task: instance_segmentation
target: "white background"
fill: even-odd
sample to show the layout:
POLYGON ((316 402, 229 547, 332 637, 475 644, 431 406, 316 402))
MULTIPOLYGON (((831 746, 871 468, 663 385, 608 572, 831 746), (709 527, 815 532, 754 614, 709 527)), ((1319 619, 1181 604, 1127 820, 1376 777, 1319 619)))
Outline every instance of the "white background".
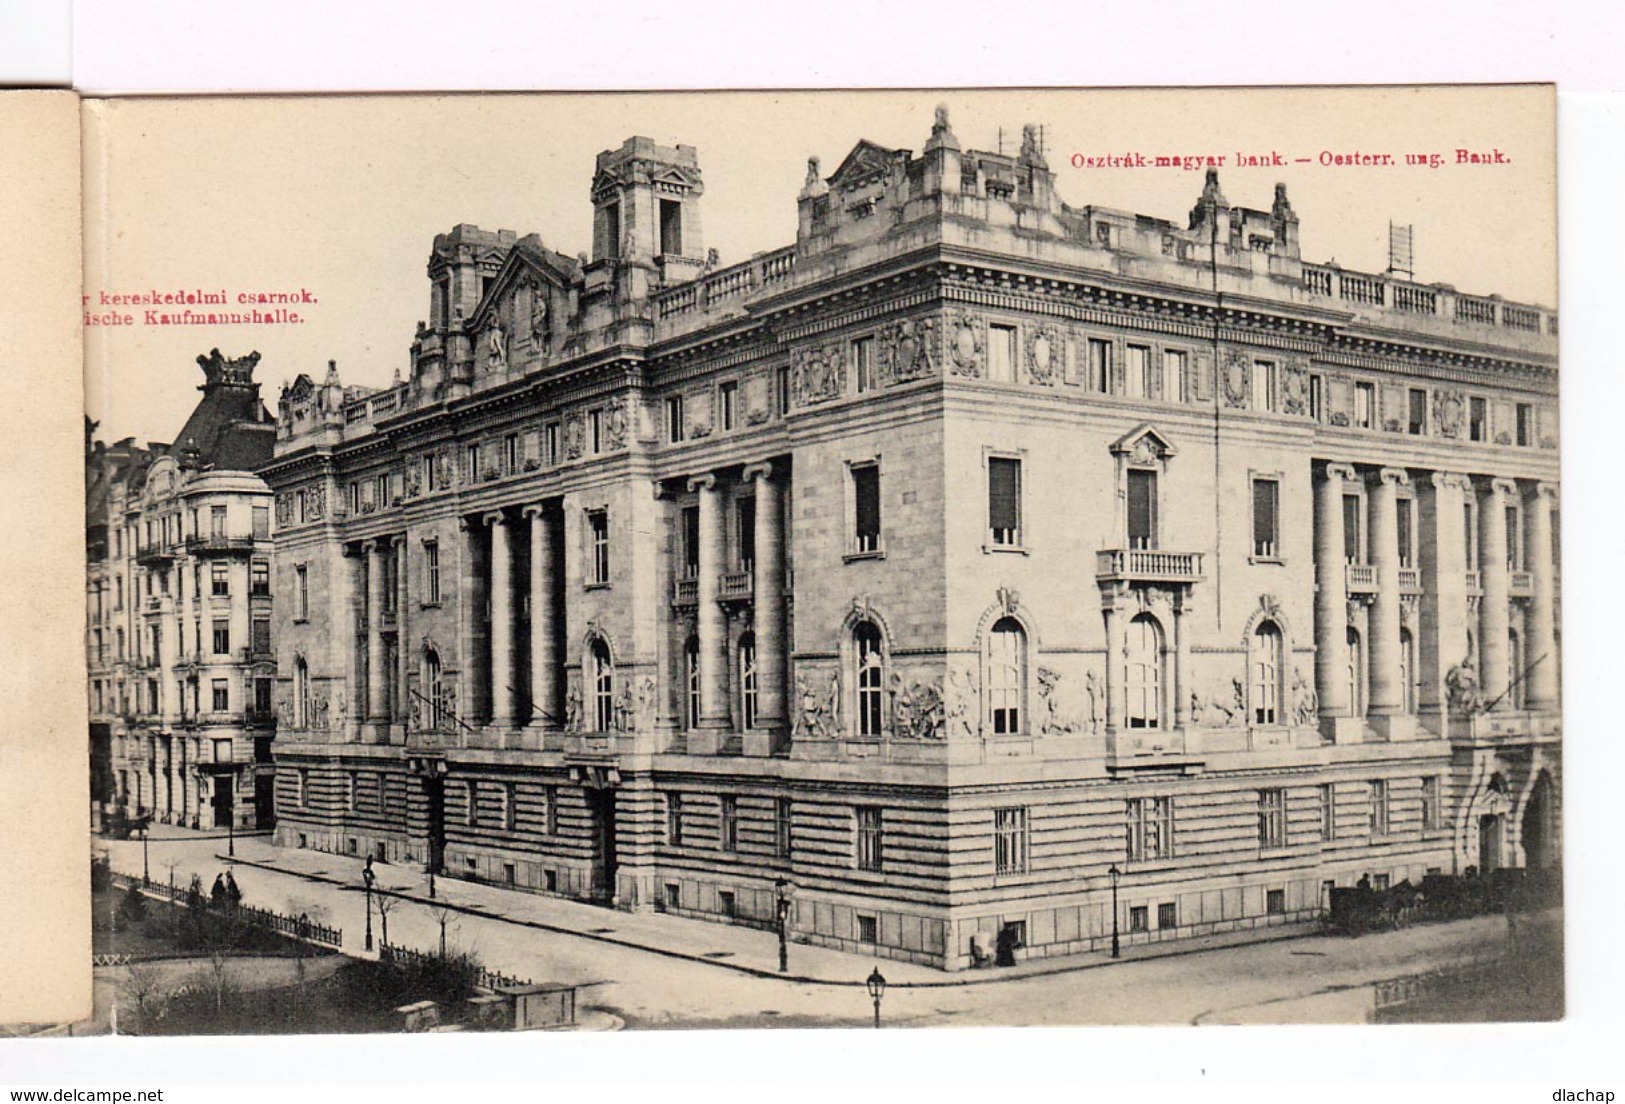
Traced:
MULTIPOLYGON (((927 5, 621 3, 591 4, 364 2, 225 3, 85 0, 68 17, 69 0, 3 0, 0 4, 0 83, 73 85, 87 92, 859 87, 1555 81, 1559 82, 1565 561, 1565 810, 1570 1017, 1563 1025, 1453 1028, 966 1030, 871 1032, 630 1033, 596 1037, 92 1040, 0 1044, 0 1083, 140 1088, 204 1083, 330 1085, 297 1095, 336 1101, 351 1093, 331 1086, 410 1083, 391 1100, 448 1099, 425 1085, 558 1081, 635 1090, 667 1100, 701 1098, 698 1086, 731 1083, 732 1098, 818 1099, 845 1098, 1008 1100, 1049 1081, 1118 1098, 1185 1096, 1188 1086, 1221 1099, 1456 1099, 1469 1084, 1475 1100, 1551 1100, 1554 1088, 1623 1090, 1618 929, 1625 921, 1620 826, 1620 639, 1625 543, 1615 445, 1625 398, 1610 339, 1618 335, 1625 194, 1625 6, 1612 3, 1456 3, 1382 0, 1085 5, 946 0, 927 5)), ((195 1089, 166 1099, 206 1099, 195 1089)))

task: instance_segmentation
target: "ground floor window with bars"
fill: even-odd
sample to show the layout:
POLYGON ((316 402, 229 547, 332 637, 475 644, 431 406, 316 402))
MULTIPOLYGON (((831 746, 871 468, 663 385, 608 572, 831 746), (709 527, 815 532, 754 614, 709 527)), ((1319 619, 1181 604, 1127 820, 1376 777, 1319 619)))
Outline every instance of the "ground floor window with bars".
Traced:
POLYGON ((1173 854, 1174 818, 1172 797, 1129 798, 1126 802, 1126 853, 1128 862, 1170 858, 1173 854))
POLYGON ((1029 838, 1028 833, 1028 810, 1022 807, 996 809, 994 813, 995 841, 995 867, 998 874, 1026 873, 1028 867, 1029 838))
POLYGON ((883 864, 884 842, 881 808, 876 807, 860 807, 856 809, 857 829, 857 869, 868 871, 881 871, 883 864))
POLYGON ((1259 847, 1269 849, 1284 847, 1286 843, 1286 818, 1285 791, 1281 789, 1266 789, 1258 791, 1258 831, 1259 847))

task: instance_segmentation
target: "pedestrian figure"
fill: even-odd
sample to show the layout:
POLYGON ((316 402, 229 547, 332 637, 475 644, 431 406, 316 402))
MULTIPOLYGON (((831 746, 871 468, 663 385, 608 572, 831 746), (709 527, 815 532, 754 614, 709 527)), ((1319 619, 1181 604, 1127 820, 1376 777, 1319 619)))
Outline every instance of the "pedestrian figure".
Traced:
POLYGON ((211 898, 212 904, 216 907, 222 906, 225 902, 227 893, 222 875, 217 874, 216 878, 211 889, 211 898))
POLYGON ((225 875, 225 893, 227 901, 234 910, 240 905, 242 898, 242 893, 235 880, 232 872, 228 870, 225 875))
POLYGON ((1358 880, 1356 888, 1367 892, 1371 891, 1372 887, 1371 880, 1369 874, 1363 874, 1361 878, 1358 880))

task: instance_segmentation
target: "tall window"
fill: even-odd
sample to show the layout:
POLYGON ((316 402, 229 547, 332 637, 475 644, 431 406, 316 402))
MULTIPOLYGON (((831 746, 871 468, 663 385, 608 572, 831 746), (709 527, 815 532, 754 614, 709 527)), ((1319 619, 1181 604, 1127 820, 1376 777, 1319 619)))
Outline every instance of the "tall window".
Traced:
POLYGON ((613 729, 614 669, 607 644, 600 638, 595 638, 591 647, 593 685, 594 731, 607 732, 613 729))
POLYGON ((882 812, 881 808, 864 806, 856 808, 857 846, 857 868, 866 871, 879 871, 883 869, 884 843, 882 812))
POLYGON ((1526 708, 1526 662, 1521 634, 1515 629, 1510 629, 1508 636, 1508 689, 1505 702, 1512 708, 1519 710, 1526 708))
POLYGON ((988 465, 989 525, 992 545, 999 547, 1018 547, 1022 544, 1021 523, 1021 461, 1015 458, 989 457, 988 465))
POLYGON ((1319 832, 1321 840, 1326 841, 1334 840, 1336 836, 1335 817, 1335 792, 1334 785, 1330 783, 1323 783, 1318 786, 1319 822, 1319 832))
POLYGON ((211 595, 215 597, 228 597, 230 592, 229 581, 229 566, 226 562, 217 560, 211 564, 211 595))
POLYGON ((1389 830, 1389 815, 1388 786, 1386 780, 1372 780, 1368 786, 1370 834, 1375 837, 1388 835, 1389 830))
POLYGON ((423 657, 423 695, 427 700, 420 704, 429 729, 438 731, 446 719, 446 703, 441 661, 437 651, 431 647, 425 647, 423 657))
POLYGON ((1260 848, 1274 849, 1286 846, 1286 814, 1285 791, 1278 788, 1258 790, 1258 838, 1260 848))
POLYGON ((211 709, 216 712, 226 712, 229 708, 229 681, 225 679, 213 679, 211 683, 211 709))
POLYGON ((775 817, 774 821, 775 837, 775 852, 778 857, 786 859, 790 857, 792 846, 792 806, 791 799, 787 797, 780 797, 775 800, 775 817))
POLYGON ((1515 412, 1516 424, 1516 444, 1520 446, 1527 446, 1533 444, 1533 408, 1528 404, 1516 404, 1515 412))
POLYGON ((1467 570, 1472 571, 1479 570, 1479 559, 1477 533, 1477 515, 1474 503, 1470 500, 1464 503, 1463 511, 1464 523, 1464 560, 1467 570))
POLYGON ((1150 350, 1144 346, 1130 345, 1125 348, 1125 379, 1127 393, 1130 397, 1149 398, 1155 396, 1154 385, 1150 372, 1150 350))
POLYGON ((293 728, 298 729, 305 729, 308 725, 310 715, 311 693, 308 665, 304 657, 300 656, 295 658, 293 685, 293 728))
POLYGON ((665 795, 666 817, 666 841, 669 846, 678 847, 683 846, 683 799, 680 793, 670 792, 665 795))
POLYGON ((296 620, 303 621, 308 620, 310 607, 309 600, 308 569, 306 565, 300 564, 295 567, 295 610, 296 620))
POLYGON ((1087 344, 1089 371, 1089 388, 1099 393, 1108 393, 1112 392, 1111 345, 1108 340, 1091 338, 1087 344))
POLYGON ((544 430, 544 454, 546 461, 549 465, 556 465, 560 462, 562 454, 561 449, 561 424, 557 422, 547 424, 544 430))
POLYGON ((1028 811, 1024 806, 994 809, 995 863, 996 874, 1026 873, 1028 867, 1028 811))
POLYGON ((588 412, 588 448, 590 453, 596 455, 602 451, 603 441, 603 410, 595 409, 588 412))
POLYGON ((722 795, 720 799, 719 832, 719 844, 721 851, 734 852, 738 850, 738 812, 737 797, 733 795, 722 795))
POLYGON ((855 647, 858 727, 858 736, 876 739, 882 735, 884 707, 884 659, 881 633, 875 624, 864 620, 853 629, 853 642, 855 647))
POLYGON ((747 633, 742 636, 738 648, 739 680, 741 699, 741 720, 743 729, 752 729, 756 727, 758 712, 758 677, 756 659, 756 647, 753 634, 747 633))
POLYGON ((1166 401, 1189 401, 1189 397, 1185 392, 1184 382, 1186 378, 1187 352, 1175 350, 1165 350, 1162 359, 1162 376, 1161 397, 1166 401))
POLYGON ((1427 832, 1440 828, 1440 780, 1436 775, 1421 779, 1421 812, 1422 829, 1427 832))
POLYGON ((659 202, 660 230, 660 250, 663 255, 678 256, 682 254, 682 205, 680 201, 661 198, 659 202))
POLYGON ((1255 558, 1274 559, 1279 557, 1279 483, 1276 479, 1256 478, 1252 481, 1253 517, 1253 554, 1255 558))
POLYGON ((1366 564, 1366 552, 1364 536, 1364 516, 1363 503, 1360 496, 1344 494, 1343 501, 1344 554, 1347 564, 1366 564))
POLYGON ((1507 565, 1509 571, 1520 571, 1523 567, 1523 536, 1521 530, 1521 512, 1516 505, 1505 506, 1505 518, 1507 565))
POLYGON ((719 429, 724 432, 733 430, 736 426, 737 416, 738 382, 728 381, 720 384, 718 389, 719 421, 719 429))
POLYGON ((1407 425, 1408 433, 1412 435, 1421 435, 1427 433, 1427 393, 1426 389, 1412 388, 1408 390, 1407 410, 1408 414, 1407 425))
POLYGON ((696 729, 699 723, 701 698, 700 689, 700 660, 699 643, 697 637, 690 636, 684 646, 684 670, 687 710, 687 728, 696 729))
POLYGON ((682 556, 681 567, 683 578, 688 579, 697 578, 699 571, 700 549, 699 524, 699 506, 686 506, 681 509, 680 518, 682 541, 682 556))
POLYGON ((1129 798, 1125 803, 1126 835, 1126 858, 1130 862, 1169 858, 1174 854, 1173 798, 1169 797, 1129 798))
POLYGON ((1417 710, 1417 700, 1416 655, 1414 638, 1409 629, 1401 627, 1399 645, 1399 661, 1403 711, 1407 714, 1415 714, 1417 710))
POLYGON ((681 443, 685 438, 684 411, 684 398, 680 395, 666 397, 665 405, 667 436, 668 441, 672 443, 681 443))
POLYGON ((1347 631, 1347 645, 1346 674, 1351 715, 1362 718, 1366 713, 1365 672, 1363 645, 1360 633, 1351 626, 1347 631))
POLYGON ((1410 568, 1415 566, 1415 536, 1413 502, 1410 498, 1399 498, 1396 503, 1396 527, 1398 559, 1401 567, 1410 568))
POLYGON ((441 600, 441 582, 438 540, 425 540, 423 544, 424 568, 424 603, 428 605, 438 605, 441 600))
POLYGON ((1159 624, 1150 614, 1139 614, 1127 626, 1125 669, 1125 715, 1129 729, 1162 729, 1163 687, 1163 638, 1159 624))
POLYGON ((590 539, 590 565, 591 571, 590 582, 596 584, 607 584, 610 579, 610 560, 608 516, 606 510, 591 510, 587 514, 590 539))
POLYGON ((230 627, 228 619, 214 619, 212 624, 213 650, 214 654, 222 655, 230 653, 230 627))
POLYGON ((879 468, 877 464, 867 463, 850 467, 854 505, 854 551, 858 553, 870 553, 879 551, 881 547, 881 511, 879 481, 879 468))
POLYGON ((988 380, 995 382, 1015 382, 1016 349, 1016 328, 1012 326, 990 325, 989 330, 988 361, 988 380))
POLYGON ((1317 422, 1324 421, 1324 377, 1318 374, 1312 374, 1309 378, 1309 392, 1308 396, 1309 408, 1309 416, 1317 422))
POLYGON ((743 497, 736 500, 735 516, 736 520, 736 547, 738 551, 737 563, 741 571, 749 572, 753 569, 755 556, 755 509, 756 505, 754 497, 743 497))
POLYGON ((1152 549, 1157 547, 1157 472, 1147 469, 1132 468, 1127 471, 1127 541, 1130 549, 1152 549))
POLYGON ((270 508, 263 506, 253 506, 252 511, 252 535, 257 539, 263 539, 270 536, 270 508))
POLYGON ((210 536, 215 537, 225 537, 226 531, 227 509, 222 504, 210 507, 210 536))
POLYGON ((1489 421, 1487 400, 1482 397, 1474 396, 1469 399, 1469 437, 1471 441, 1482 442, 1487 441, 1489 436, 1489 421))
POLYGON ((1259 411, 1272 412, 1276 410, 1276 364, 1271 361, 1260 360, 1253 363, 1252 370, 1252 409, 1259 411))
POLYGON ((863 337, 853 341, 851 347, 854 375, 858 392, 863 393, 874 389, 876 385, 874 350, 874 341, 872 337, 863 337))
POLYGON ((988 684, 989 719, 992 732, 996 735, 1016 734, 1023 731, 1022 701, 1025 688, 1025 644, 1024 633, 1019 623, 1012 618, 1005 617, 995 623, 989 637, 987 674, 988 684))
POLYGON ((1355 407, 1353 423, 1356 427, 1370 429, 1372 425, 1375 409, 1375 385, 1370 383, 1361 382, 1355 384, 1355 407))
POLYGON ((250 595, 255 596, 268 596, 270 592, 270 566, 268 561, 262 560, 254 560, 251 565, 251 582, 250 595))
POLYGON ((1266 620, 1259 625, 1252 637, 1250 662, 1251 674, 1252 722, 1256 725, 1275 725, 1281 723, 1282 669, 1283 650, 1280 630, 1273 621, 1266 620))

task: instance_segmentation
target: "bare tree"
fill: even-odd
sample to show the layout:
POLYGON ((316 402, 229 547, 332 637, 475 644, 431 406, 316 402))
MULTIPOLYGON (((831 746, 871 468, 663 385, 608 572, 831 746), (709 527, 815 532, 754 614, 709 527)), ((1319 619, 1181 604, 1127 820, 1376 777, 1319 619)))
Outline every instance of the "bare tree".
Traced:
POLYGON ((124 991, 135 1004, 137 1028, 141 1033, 147 1031, 152 1020, 161 1015, 165 996, 161 967, 149 964, 131 964, 127 970, 124 991))
POLYGON ((439 927, 439 956, 444 960, 447 956, 447 929, 457 910, 446 904, 435 903, 427 906, 439 927))
POLYGON ((387 894, 374 892, 374 904, 379 914, 381 929, 381 944, 389 944, 388 927, 388 915, 399 904, 401 899, 387 894))

